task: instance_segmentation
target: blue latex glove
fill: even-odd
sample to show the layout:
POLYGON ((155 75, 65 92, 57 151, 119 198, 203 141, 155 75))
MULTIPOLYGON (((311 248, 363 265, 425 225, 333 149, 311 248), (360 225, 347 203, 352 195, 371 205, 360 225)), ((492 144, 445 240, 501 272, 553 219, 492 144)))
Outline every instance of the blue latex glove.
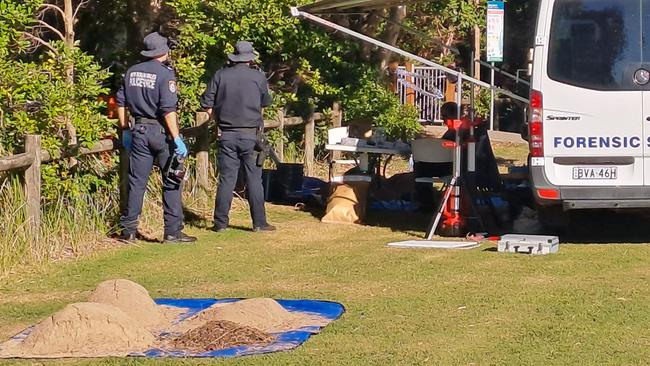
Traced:
POLYGON ((131 152, 132 144, 132 134, 130 129, 124 129, 126 130, 122 130, 121 143, 124 148, 129 152, 131 152))
POLYGON ((181 136, 177 136, 174 140, 174 142, 176 146, 176 151, 175 149, 176 154, 186 157, 188 155, 188 151, 186 146, 181 136))

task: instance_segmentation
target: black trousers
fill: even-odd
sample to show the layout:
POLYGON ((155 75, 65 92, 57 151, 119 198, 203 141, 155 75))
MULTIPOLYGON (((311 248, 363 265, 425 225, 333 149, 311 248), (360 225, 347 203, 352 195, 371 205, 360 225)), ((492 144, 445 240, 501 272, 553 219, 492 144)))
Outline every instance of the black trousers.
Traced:
POLYGON ((151 171, 155 161, 163 174, 164 235, 176 235, 181 231, 183 224, 182 191, 182 186, 167 178, 164 173, 171 160, 171 153, 175 148, 173 142, 167 136, 163 127, 158 124, 136 124, 133 130, 132 148, 130 155, 129 180, 129 197, 127 211, 121 218, 122 231, 128 234, 137 232, 138 221, 141 214, 144 196, 151 171))
POLYGON ((262 227, 267 225, 264 203, 264 195, 262 181, 262 168, 256 165, 257 152, 255 150, 256 138, 255 134, 240 132, 224 131, 220 137, 218 154, 219 176, 219 184, 215 202, 214 225, 219 228, 226 228, 229 223, 229 214, 240 167, 243 163, 244 176, 247 186, 250 211, 254 227, 262 227))

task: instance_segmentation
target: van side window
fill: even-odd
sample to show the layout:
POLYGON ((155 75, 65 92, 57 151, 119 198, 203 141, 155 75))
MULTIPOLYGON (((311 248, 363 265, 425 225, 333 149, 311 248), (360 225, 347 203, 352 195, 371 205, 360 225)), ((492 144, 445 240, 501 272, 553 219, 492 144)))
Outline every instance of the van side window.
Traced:
POLYGON ((554 6, 549 41, 549 50, 547 71, 550 78, 560 82, 580 87, 598 90, 617 90, 638 89, 633 80, 633 75, 643 61, 641 49, 641 5, 639 1, 627 0, 597 0, 593 1, 573 0, 557 0, 554 6))

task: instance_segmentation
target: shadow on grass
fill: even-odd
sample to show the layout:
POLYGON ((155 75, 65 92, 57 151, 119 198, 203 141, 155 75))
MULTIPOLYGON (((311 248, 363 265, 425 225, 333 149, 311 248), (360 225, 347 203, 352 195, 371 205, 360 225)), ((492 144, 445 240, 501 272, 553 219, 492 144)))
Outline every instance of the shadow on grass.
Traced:
POLYGON ((228 228, 228 229, 244 231, 251 232, 253 231, 252 227, 248 227, 239 225, 230 225, 228 228))
POLYGON ((159 239, 151 235, 141 233, 139 230, 136 235, 137 239, 138 240, 149 243, 156 243, 158 244, 163 242, 159 239))
POLYGON ((424 233, 429 226, 432 219, 432 213, 424 212, 413 212, 391 211, 369 211, 365 220, 365 224, 369 226, 388 228, 395 232, 424 233))
MULTIPOLYGON (((207 217, 196 212, 190 209, 184 208, 184 223, 193 227, 202 229, 211 230, 213 226, 212 222, 211 217, 207 217)), ((239 225, 229 225, 228 228, 230 230, 238 230, 252 232, 252 227, 243 226, 239 225)))
POLYGON ((569 227, 563 232, 559 232, 561 242, 569 243, 584 244, 625 243, 635 243, 640 244, 650 243, 650 213, 646 212, 625 212, 603 211, 577 211, 571 213, 569 227))
MULTIPOLYGON (((572 213, 570 227, 563 231, 551 231, 543 233, 543 235, 559 235, 561 243, 586 244, 650 244, 650 212, 577 211, 572 213)), ((389 228, 395 232, 406 232, 417 235, 426 231, 432 219, 432 213, 415 213, 380 211, 369 211, 364 224, 371 226, 389 228)), ((484 249, 488 252, 497 252, 496 246, 484 249)), ((507 228, 504 232, 498 234, 507 234, 507 228)))
MULTIPOLYGON (((424 233, 430 224, 432 218, 431 213, 421 212, 387 211, 368 210, 366 216, 363 221, 363 225, 374 227, 390 228, 394 232, 424 233)), ((316 219, 321 220, 326 212, 326 207, 313 203, 309 203, 300 209, 310 214, 316 219)))

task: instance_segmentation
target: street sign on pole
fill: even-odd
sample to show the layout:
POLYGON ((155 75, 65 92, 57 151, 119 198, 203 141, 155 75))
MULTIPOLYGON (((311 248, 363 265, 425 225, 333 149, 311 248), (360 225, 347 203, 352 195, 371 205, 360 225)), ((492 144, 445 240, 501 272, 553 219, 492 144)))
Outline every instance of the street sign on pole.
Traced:
POLYGON ((487 27, 487 48, 486 52, 487 58, 487 62, 491 63, 491 79, 490 84, 492 88, 491 90, 490 105, 490 129, 494 131, 495 113, 495 97, 494 88, 495 77, 494 62, 503 62, 504 36, 504 1, 488 1, 487 6, 487 17, 486 21, 487 27))
POLYGON ((503 62, 504 34, 504 1, 488 1, 487 8, 487 62, 503 62))

